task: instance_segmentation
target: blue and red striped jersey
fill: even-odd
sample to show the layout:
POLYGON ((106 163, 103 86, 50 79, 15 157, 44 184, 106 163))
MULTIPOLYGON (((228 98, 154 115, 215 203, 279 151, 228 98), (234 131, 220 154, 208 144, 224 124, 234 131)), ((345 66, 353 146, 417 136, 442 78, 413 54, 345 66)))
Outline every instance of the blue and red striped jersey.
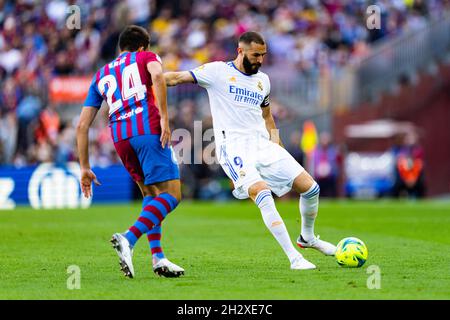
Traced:
POLYGON ((121 54, 113 61, 99 69, 93 77, 84 106, 100 108, 102 101, 105 99, 109 107, 109 124, 113 141, 116 142, 127 139, 134 136, 161 133, 160 122, 160 115, 155 103, 155 97, 152 88, 152 83, 151 76, 147 69, 147 63, 154 61, 161 62, 160 58, 155 53, 147 51, 141 52, 125 52, 121 54))

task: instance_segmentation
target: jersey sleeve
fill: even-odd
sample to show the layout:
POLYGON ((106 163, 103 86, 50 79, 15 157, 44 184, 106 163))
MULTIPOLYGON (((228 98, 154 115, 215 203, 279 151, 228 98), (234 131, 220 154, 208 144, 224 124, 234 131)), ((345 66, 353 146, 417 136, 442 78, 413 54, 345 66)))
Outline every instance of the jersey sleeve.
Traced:
POLYGON ((100 108, 103 101, 103 98, 98 89, 96 81, 96 77, 95 74, 92 81, 86 98, 84 104, 85 107, 91 107, 100 108))
POLYGON ((195 69, 189 71, 194 79, 195 83, 196 83, 202 87, 207 88, 211 86, 216 78, 219 62, 210 62, 212 63, 207 63, 198 67, 195 69))
POLYGON ((268 77, 267 78, 266 83, 267 91, 266 89, 266 94, 262 103, 261 104, 261 108, 268 107, 270 104, 270 81, 268 77))
POLYGON ((262 108, 267 107, 270 105, 270 94, 269 94, 267 95, 266 95, 262 103, 261 102, 261 106, 262 108))
POLYGON ((160 57, 155 53, 148 51, 144 51, 139 53, 139 59, 140 57, 146 66, 148 63, 156 61, 162 64, 162 61, 160 57))

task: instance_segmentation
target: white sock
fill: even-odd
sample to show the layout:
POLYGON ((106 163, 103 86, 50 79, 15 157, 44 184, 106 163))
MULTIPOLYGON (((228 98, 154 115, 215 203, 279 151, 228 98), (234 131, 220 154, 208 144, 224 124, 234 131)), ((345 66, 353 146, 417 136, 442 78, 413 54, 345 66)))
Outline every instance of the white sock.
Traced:
POLYGON ((285 225, 275 206, 275 203, 270 190, 265 189, 259 192, 256 197, 255 202, 260 209, 264 222, 272 234, 278 242, 291 262, 292 262, 294 258, 298 257, 300 254, 295 248, 292 243, 285 225))
POLYGON ((299 203, 301 216, 301 235, 305 241, 310 241, 315 237, 314 232, 314 226, 315 220, 317 216, 318 211, 319 199, 320 187, 315 181, 311 188, 307 191, 301 194, 299 203))

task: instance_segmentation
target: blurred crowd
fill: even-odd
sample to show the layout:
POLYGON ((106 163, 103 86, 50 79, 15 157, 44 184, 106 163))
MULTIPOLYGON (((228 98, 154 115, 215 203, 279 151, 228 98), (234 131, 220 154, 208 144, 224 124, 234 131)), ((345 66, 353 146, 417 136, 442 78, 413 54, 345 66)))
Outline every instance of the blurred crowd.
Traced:
MULTIPOLYGON (((54 0, 24 0, 12 1, 0 0, 0 164, 26 165, 49 161, 63 162, 76 160, 74 127, 77 119, 64 117, 64 105, 53 104, 48 95, 48 84, 52 77, 64 75, 90 75, 99 67, 116 57, 118 36, 124 26, 131 23, 143 26, 151 32, 151 48, 162 57, 165 70, 187 70, 209 61, 233 59, 236 53, 236 40, 241 33, 250 30, 260 31, 265 37, 270 51, 264 66, 284 73, 288 68, 299 74, 316 74, 350 63, 367 55, 372 42, 384 37, 423 27, 431 17, 438 17, 450 4, 449 0, 389 0, 369 1, 378 5, 381 10, 381 30, 368 30, 366 26, 368 1, 360 0, 180 0, 173 1, 149 0, 84 0, 76 1, 54 0), (77 5, 81 15, 81 29, 67 28, 67 18, 73 11, 68 11, 69 5, 77 5)), ((103 111, 103 117, 96 122, 91 133, 91 149, 93 165, 107 165, 119 162, 110 140, 106 121, 107 113, 103 111)), ((205 131, 210 121, 208 112, 194 95, 185 99, 172 101, 171 110, 172 123, 176 127, 191 128, 193 119, 203 120, 205 131)), ((209 176, 210 166, 186 169, 186 176, 209 176)), ((273 107, 277 119, 290 118, 290 112, 274 100, 273 107)), ((203 184, 189 191, 193 197, 202 192, 203 184)))

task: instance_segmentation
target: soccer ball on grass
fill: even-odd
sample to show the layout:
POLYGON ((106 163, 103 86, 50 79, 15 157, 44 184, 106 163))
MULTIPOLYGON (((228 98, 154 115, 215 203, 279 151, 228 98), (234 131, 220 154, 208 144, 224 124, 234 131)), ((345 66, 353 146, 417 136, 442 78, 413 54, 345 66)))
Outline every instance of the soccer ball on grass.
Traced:
POLYGON ((364 242, 357 238, 353 237, 348 237, 341 240, 337 245, 337 249, 335 255, 336 260, 338 264, 344 267, 360 267, 364 264, 368 257, 368 250, 364 242))

